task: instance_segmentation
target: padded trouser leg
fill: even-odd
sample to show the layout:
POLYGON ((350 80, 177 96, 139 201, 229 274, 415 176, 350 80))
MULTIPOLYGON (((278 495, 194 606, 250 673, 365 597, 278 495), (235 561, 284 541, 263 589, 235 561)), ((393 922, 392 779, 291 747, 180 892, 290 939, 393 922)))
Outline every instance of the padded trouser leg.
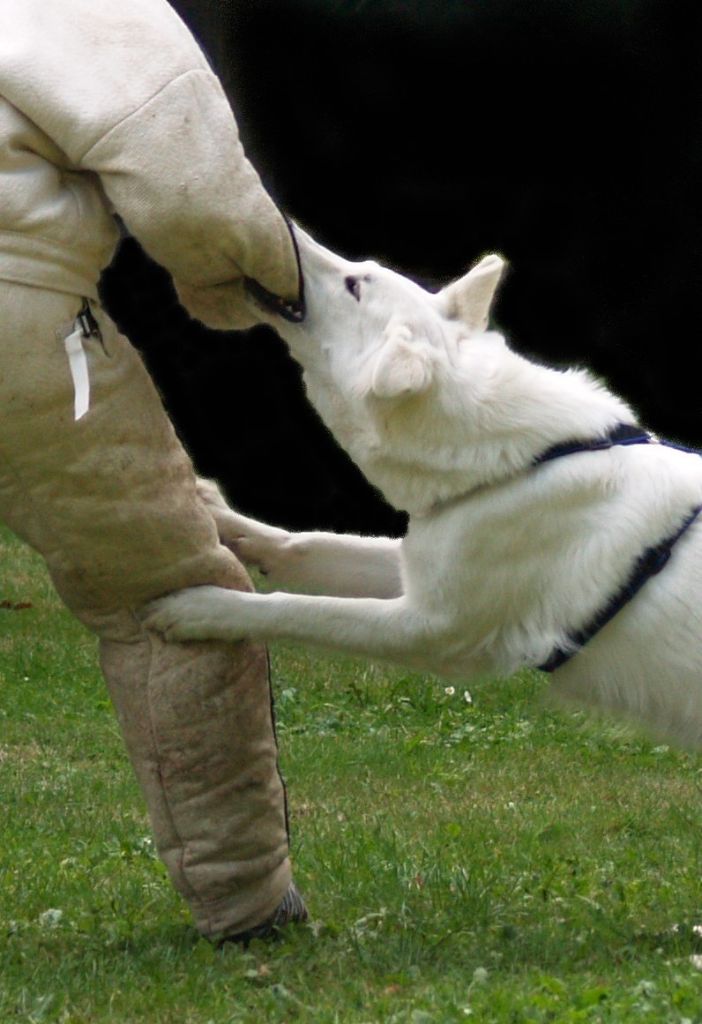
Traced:
POLYGON ((266 652, 258 646, 242 644, 233 649, 211 645, 167 645, 154 636, 137 643, 101 642, 101 662, 130 755, 148 804, 159 851, 177 888, 189 903, 201 932, 211 936, 228 930, 243 931, 267 917, 281 901, 290 881, 284 813, 284 796, 277 768, 268 689, 266 652))
POLYGON ((145 796, 157 844, 175 885, 191 906, 199 929, 206 935, 245 930, 267 917, 282 899, 290 882, 284 789, 278 771, 265 648, 250 643, 169 645, 143 630, 134 612, 146 601, 177 588, 208 583, 244 590, 251 586, 243 569, 230 552, 219 545, 214 523, 197 496, 193 469, 174 433, 141 360, 107 318, 97 312, 104 338, 85 341, 91 386, 89 414, 74 423, 73 388, 63 343, 79 308, 80 298, 4 283, 0 300, 0 328, 4 373, 0 371, 0 518, 42 554, 64 603, 100 638, 102 665, 134 768, 145 796))

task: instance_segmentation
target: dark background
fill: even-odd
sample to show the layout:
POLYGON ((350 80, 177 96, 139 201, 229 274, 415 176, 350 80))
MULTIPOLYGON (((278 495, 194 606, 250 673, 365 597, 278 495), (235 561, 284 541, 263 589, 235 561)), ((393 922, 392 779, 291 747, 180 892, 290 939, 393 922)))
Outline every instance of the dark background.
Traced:
MULTIPOLYGON (((700 5, 672 0, 485 0, 431 3, 364 0, 173 0, 198 36, 229 90, 247 151, 277 203, 327 245, 355 259, 372 255, 432 286, 458 275, 485 250, 500 250, 512 263, 495 315, 516 349, 549 362, 587 364, 631 401, 648 427, 686 443, 702 443, 702 347, 699 341, 701 140, 700 115, 700 5)), ((275 335, 265 327, 238 334, 211 333, 189 319, 176 302, 168 277, 127 239, 104 278, 103 294, 111 313, 143 352, 178 428, 200 472, 219 478, 236 506, 263 519, 292 526, 375 532, 401 532, 404 518, 385 506, 327 434, 304 399, 298 370, 275 335)))

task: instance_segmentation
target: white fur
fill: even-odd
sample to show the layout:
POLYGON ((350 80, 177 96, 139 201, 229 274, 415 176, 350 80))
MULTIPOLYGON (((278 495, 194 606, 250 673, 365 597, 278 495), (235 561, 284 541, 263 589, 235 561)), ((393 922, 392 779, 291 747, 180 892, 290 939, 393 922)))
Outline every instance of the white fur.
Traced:
MULTIPOLYGON (((655 444, 579 453, 533 467, 533 459, 556 442, 598 437, 619 422, 635 422, 632 410, 583 371, 542 367, 510 351, 501 335, 484 329, 502 268, 500 257, 490 256, 436 296, 375 263, 350 264, 297 231, 309 308, 300 325, 270 318, 303 368, 308 395, 333 433, 391 504, 410 513, 409 528, 403 541, 312 533, 292 534, 236 514, 203 484, 223 539, 245 562, 262 567, 276 583, 303 588, 311 593, 248 594, 204 587, 167 597, 148 608, 146 622, 172 639, 286 638, 395 662, 462 681, 540 664, 573 631, 587 624, 626 580, 643 549, 671 535, 702 498, 702 458, 655 444)), ((680 539, 669 562, 607 626, 553 676, 556 692, 639 718, 657 732, 691 746, 702 746, 702 520, 680 539)))

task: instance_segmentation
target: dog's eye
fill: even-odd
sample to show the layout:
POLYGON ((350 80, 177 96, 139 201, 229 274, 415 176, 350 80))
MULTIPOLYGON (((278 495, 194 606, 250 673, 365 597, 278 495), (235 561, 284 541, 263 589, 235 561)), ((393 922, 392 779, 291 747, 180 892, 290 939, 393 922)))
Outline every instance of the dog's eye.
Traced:
POLYGON ((345 277, 345 285, 348 292, 359 302, 361 298, 361 281, 360 277, 350 276, 345 277))

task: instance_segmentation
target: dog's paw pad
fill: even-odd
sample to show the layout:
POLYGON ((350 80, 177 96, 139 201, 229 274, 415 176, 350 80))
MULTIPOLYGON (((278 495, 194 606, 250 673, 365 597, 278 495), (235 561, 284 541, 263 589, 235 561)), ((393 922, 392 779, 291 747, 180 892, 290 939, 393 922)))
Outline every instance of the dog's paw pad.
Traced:
POLYGON ((191 601, 182 595, 175 595, 158 599, 148 604, 138 612, 138 617, 142 625, 147 629, 159 633, 168 641, 190 639, 192 634, 193 617, 191 607, 191 601))

